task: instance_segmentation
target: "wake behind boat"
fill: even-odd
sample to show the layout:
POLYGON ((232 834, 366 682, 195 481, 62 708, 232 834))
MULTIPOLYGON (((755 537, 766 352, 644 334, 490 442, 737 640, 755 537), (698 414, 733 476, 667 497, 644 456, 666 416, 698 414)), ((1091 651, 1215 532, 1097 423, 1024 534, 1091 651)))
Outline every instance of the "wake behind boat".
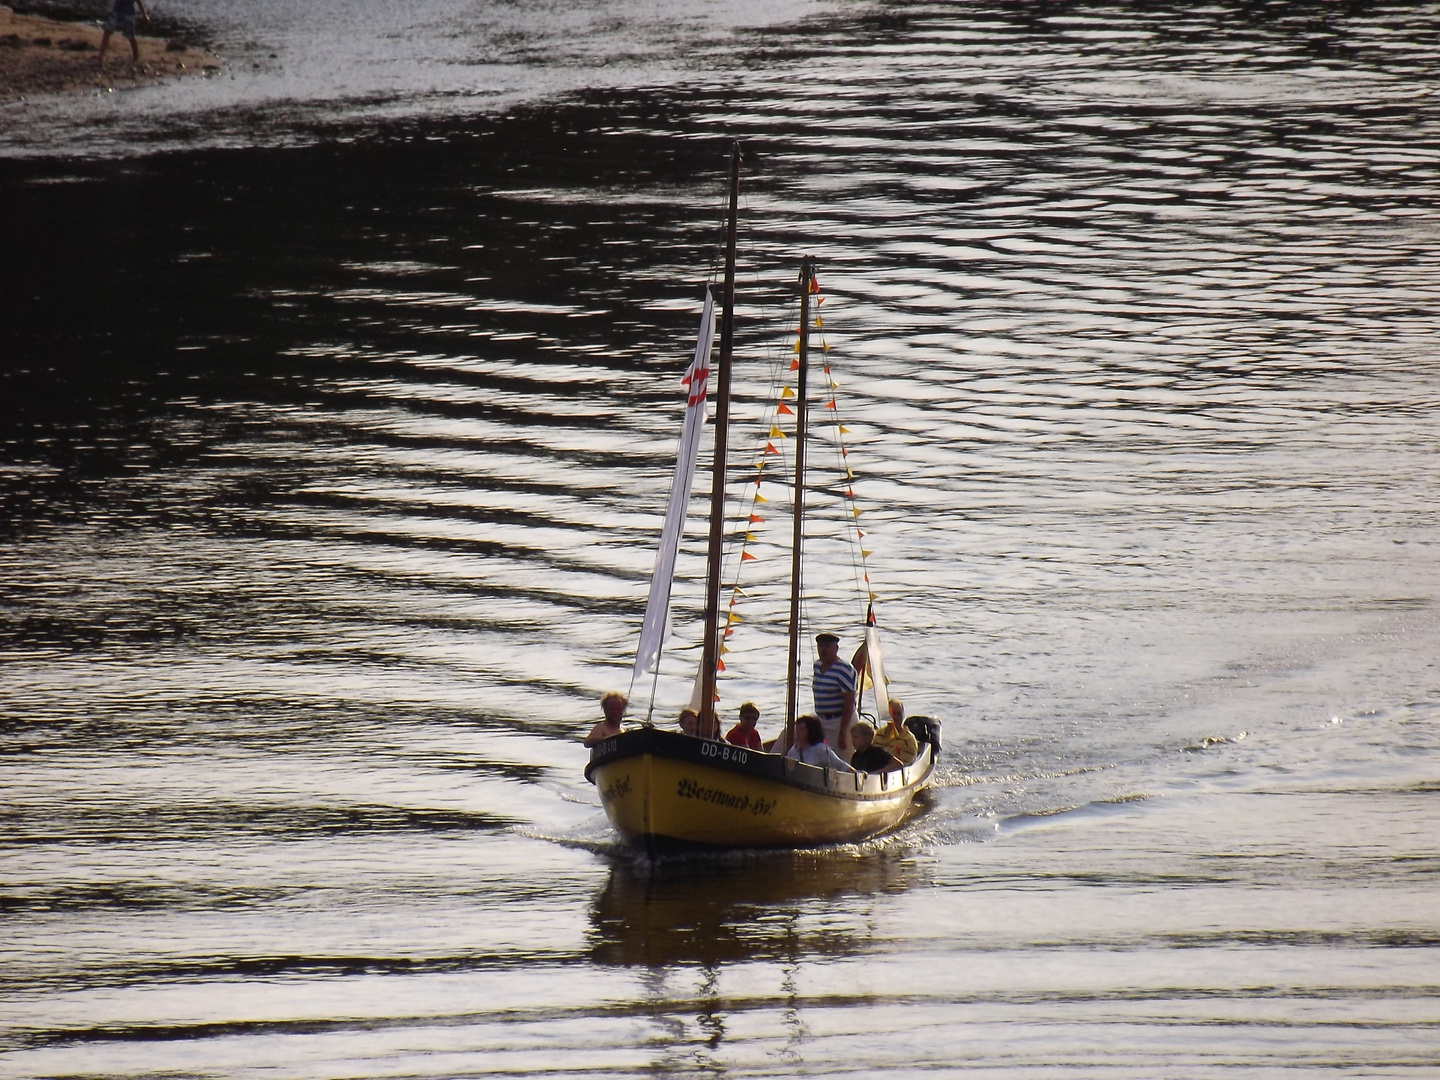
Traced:
MULTIPOLYGON (((735 582, 723 622, 720 615, 721 571, 726 533, 725 488, 729 434, 739 162, 738 146, 732 155, 725 269, 720 305, 720 356, 715 372, 715 430, 701 660, 691 700, 699 735, 659 730, 647 719, 639 730, 619 731, 619 694, 608 699, 607 721, 596 727, 586 777, 595 784, 608 817, 619 833, 654 853, 688 847, 797 847, 864 839, 897 826, 912 810, 915 795, 931 777, 939 747, 938 722, 918 717, 889 732, 907 747, 900 758, 873 772, 857 771, 822 749, 815 718, 797 715, 802 621, 809 423, 811 335, 824 324, 817 315, 821 297, 813 260, 803 259, 798 279, 799 323, 791 365, 797 385, 780 387, 773 420, 794 415, 793 470, 784 732, 768 749, 752 749, 719 740, 717 681, 737 623, 736 598, 745 594, 735 582), (811 765, 795 755, 799 748, 820 749, 811 765)), ((636 657, 635 673, 656 672, 669 633, 671 589, 691 492, 710 385, 715 298, 708 290, 695 355, 685 377, 687 407, 675 472, 636 657)), ((868 677, 878 718, 892 716, 873 604, 859 527, 853 525, 865 639, 853 692, 855 705, 868 677)), ((756 538, 750 530, 762 523, 760 490, 767 462, 783 458, 775 443, 791 438, 774 422, 757 466, 751 503, 737 534, 747 545, 756 538)), ((826 409, 835 410, 834 385, 827 358, 824 364, 826 409)), ((842 711, 831 718, 843 750, 848 723, 842 711)), ((842 487, 856 519, 847 463, 842 487)), ((736 572, 756 557, 742 546, 736 572)), ((837 439, 847 430, 835 421, 837 439)))

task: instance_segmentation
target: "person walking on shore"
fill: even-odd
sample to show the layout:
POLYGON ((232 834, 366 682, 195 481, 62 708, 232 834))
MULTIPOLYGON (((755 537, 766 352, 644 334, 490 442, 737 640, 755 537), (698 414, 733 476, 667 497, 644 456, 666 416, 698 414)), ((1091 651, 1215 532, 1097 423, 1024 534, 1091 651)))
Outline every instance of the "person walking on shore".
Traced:
POLYGON ((138 63, 140 58, 136 34, 136 8, 138 7, 146 22, 150 22, 150 17, 142 0, 111 0, 108 14, 103 26, 103 32, 99 50, 99 64, 103 68, 108 44, 112 33, 118 31, 129 40, 132 52, 132 63, 138 63))

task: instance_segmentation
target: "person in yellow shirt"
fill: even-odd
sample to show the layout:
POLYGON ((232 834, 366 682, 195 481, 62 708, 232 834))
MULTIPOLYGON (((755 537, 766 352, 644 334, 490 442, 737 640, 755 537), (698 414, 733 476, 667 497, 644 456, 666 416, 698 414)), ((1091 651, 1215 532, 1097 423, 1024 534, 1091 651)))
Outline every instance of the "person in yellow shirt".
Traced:
POLYGON ((910 766, 919 754, 919 745, 915 736, 904 724, 904 705, 899 699, 889 699, 890 721, 875 733, 872 745, 886 751, 904 766, 910 766))

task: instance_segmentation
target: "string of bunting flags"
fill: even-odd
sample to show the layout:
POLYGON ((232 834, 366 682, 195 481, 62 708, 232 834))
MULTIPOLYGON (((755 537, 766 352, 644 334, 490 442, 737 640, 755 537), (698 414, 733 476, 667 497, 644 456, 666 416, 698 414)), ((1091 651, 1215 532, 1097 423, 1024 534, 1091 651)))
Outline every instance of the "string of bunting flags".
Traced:
MULTIPOLYGON (((745 563, 762 559, 750 547, 758 542, 757 529, 765 525, 764 506, 769 500, 763 491, 771 461, 783 468, 786 458, 780 447, 791 436, 780 426, 784 417, 790 417, 789 425, 793 431, 797 393, 793 387, 782 382, 777 396, 771 400, 761 423, 763 448, 756 453, 755 476, 749 488, 749 504, 741 509, 747 519, 736 563, 717 666, 718 671, 725 671, 724 656, 730 652, 728 643, 737 625, 744 622, 744 617, 735 610, 738 602, 748 597, 740 582, 745 563)), ((845 437, 852 431, 841 423, 837 395, 840 385, 833 377, 829 356, 831 347, 825 339, 821 307, 825 301, 817 280, 812 280, 810 290, 814 299, 812 343, 818 338, 826 392, 822 413, 834 431, 835 446, 844 480, 842 495, 854 536, 853 550, 859 552, 854 568, 858 579, 863 579, 865 593, 872 604, 875 598, 866 560, 873 553, 862 545, 866 534, 860 526, 861 511, 853 490, 854 473, 848 461, 849 451, 845 437)), ((795 337, 790 352, 797 355, 801 346, 799 328, 787 332, 795 337)), ((789 372, 799 371, 798 354, 789 365, 789 372)))

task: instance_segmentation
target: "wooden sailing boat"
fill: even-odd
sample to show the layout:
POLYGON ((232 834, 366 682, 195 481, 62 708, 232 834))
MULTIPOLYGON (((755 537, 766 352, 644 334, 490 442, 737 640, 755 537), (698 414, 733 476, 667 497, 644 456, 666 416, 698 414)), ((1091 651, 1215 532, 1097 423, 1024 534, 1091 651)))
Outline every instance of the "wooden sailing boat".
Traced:
MULTIPOLYGON (((911 727, 923 736, 915 761, 901 769, 872 774, 812 766, 781 754, 750 750, 720 741, 647 726, 617 735, 594 746, 585 775, 597 788, 610 821, 620 833, 653 853, 683 848, 799 847, 864 839, 894 827, 911 812, 914 798, 930 777, 938 750, 937 726, 923 721, 911 727)), ((711 495, 703 653, 697 685, 701 731, 720 729, 715 716, 715 688, 722 642, 719 618, 732 351, 739 160, 738 147, 732 152, 726 262, 722 301, 720 356, 716 374, 715 444, 711 495)), ((712 312, 708 297, 696 357, 685 380, 690 389, 686 423, 635 667, 656 663, 668 620, 670 580, 685 514, 707 390, 712 312)), ((807 257, 801 264, 794 500, 784 747, 794 743, 801 638, 801 568, 805 491, 810 301, 816 291, 814 262, 807 257)), ((878 716, 889 714, 880 648, 871 607, 866 616, 867 664, 873 680, 878 716)))

